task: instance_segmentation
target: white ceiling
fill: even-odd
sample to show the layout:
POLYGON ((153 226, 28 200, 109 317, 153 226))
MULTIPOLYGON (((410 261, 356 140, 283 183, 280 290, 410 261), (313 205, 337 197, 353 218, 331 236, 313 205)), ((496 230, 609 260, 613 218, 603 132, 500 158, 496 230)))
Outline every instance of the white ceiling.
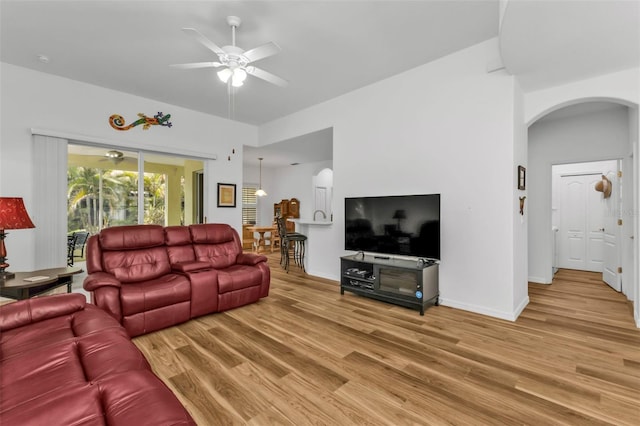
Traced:
POLYGON ((169 64, 218 60, 212 52, 180 30, 184 27, 193 27, 220 46, 230 44, 231 32, 226 20, 227 15, 238 15, 243 21, 237 32, 237 45, 247 50, 272 40, 282 48, 280 53, 255 64, 289 81, 289 87, 281 88, 252 77, 235 94, 234 119, 247 123, 261 124, 335 97, 498 35, 498 0, 466 1, 413 0, 409 1, 216 1, 48 1, 2 0, 0 15, 0 59, 6 62, 224 117, 229 117, 227 86, 219 81, 213 69, 182 70, 170 68, 169 64), (41 53, 51 58, 47 65, 37 61, 41 53))
MULTIPOLYGON (((230 30, 226 22, 227 15, 238 15, 243 21, 237 32, 237 44, 246 50, 273 40, 283 49, 278 55, 259 61, 256 65, 289 81, 289 87, 281 88, 252 77, 236 93, 232 119, 251 124, 262 124, 402 72, 498 35, 499 0, 422 0, 226 1, 114 1, 0 0, 0 61, 224 117, 230 116, 226 85, 218 80, 213 69, 181 70, 170 68, 169 64, 217 60, 214 54, 182 31, 182 27, 194 27, 220 46, 230 44, 230 30), (38 55, 49 56, 49 63, 38 62, 38 55)), ((516 75, 523 89, 529 91, 640 65, 640 0, 508 0, 499 37, 502 59, 508 72, 516 75)), ((257 164, 257 157, 264 157, 265 166, 324 160, 331 147, 330 130, 261 148, 245 148, 245 162, 257 164)))

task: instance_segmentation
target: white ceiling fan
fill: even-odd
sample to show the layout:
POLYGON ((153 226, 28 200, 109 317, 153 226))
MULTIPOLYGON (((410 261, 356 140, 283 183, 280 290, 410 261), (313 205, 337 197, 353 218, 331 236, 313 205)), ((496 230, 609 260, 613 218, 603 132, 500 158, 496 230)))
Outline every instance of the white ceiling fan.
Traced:
POLYGON ((132 163, 137 163, 137 159, 130 157, 126 157, 123 152, 115 150, 110 150, 105 153, 103 159, 99 160, 101 162, 105 161, 109 161, 116 165, 117 165, 124 161, 132 163))
POLYGON ((272 41, 252 49, 246 51, 235 45, 235 29, 241 25, 241 18, 234 16, 227 16, 227 22, 232 30, 232 44, 221 48, 203 35, 195 29, 191 28, 183 28, 183 31, 191 35, 200 43, 215 53, 218 57, 219 61, 211 62, 204 62, 181 64, 174 64, 169 66, 181 69, 216 68, 225 67, 216 74, 225 83, 230 82, 232 86, 237 87, 242 86, 247 75, 252 75, 273 84, 283 87, 288 85, 287 81, 271 73, 249 64, 276 54, 282 49, 272 41))

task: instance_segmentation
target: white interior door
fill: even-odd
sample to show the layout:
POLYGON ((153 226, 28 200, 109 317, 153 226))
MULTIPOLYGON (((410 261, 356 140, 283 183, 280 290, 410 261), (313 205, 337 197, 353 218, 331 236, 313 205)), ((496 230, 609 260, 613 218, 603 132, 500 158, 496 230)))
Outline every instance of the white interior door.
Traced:
POLYGON ((585 176, 586 183, 585 188, 586 213, 585 218, 587 222, 587 245, 586 250, 587 270, 599 272, 603 271, 604 259, 604 238, 605 228, 604 223, 605 209, 602 202, 602 194, 594 190, 596 183, 601 180, 601 176, 585 176))
POLYGON ((601 175, 578 175, 576 176, 562 176, 560 187, 560 213, 561 217, 559 231, 559 267, 564 268, 599 272, 603 272, 604 240, 604 225, 603 220, 604 210, 598 197, 600 194, 593 188, 601 175))
POLYGON ((601 193, 598 193, 605 209, 606 213, 604 216, 604 227, 603 280, 610 286, 617 291, 621 291, 621 284, 620 275, 618 272, 618 266, 620 266, 619 241, 620 226, 618 223, 619 215, 620 189, 619 180, 617 177, 617 170, 608 170, 604 175, 612 182, 612 188, 611 197, 604 199, 601 193))

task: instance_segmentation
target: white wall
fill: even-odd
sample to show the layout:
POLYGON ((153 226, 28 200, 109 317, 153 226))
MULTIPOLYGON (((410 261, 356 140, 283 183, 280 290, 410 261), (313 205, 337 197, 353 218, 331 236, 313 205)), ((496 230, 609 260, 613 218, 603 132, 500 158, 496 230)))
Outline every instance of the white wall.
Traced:
POLYGON ((526 276, 517 277, 514 268, 514 254, 514 223, 517 214, 514 210, 514 109, 515 79, 503 72, 486 73, 486 65, 498 52, 497 40, 494 39, 284 118, 261 126, 259 130, 260 145, 272 143, 323 128, 333 127, 334 146, 334 224, 323 231, 321 245, 322 261, 314 263, 314 272, 337 280, 339 269, 339 256, 344 255, 344 196, 442 193, 442 261, 440 269, 440 291, 443 304, 512 320, 517 315, 515 307, 527 302, 514 299, 514 280, 526 288, 526 276))
MULTIPOLYGON (((208 161, 209 181, 207 216, 209 222, 226 222, 240 230, 241 220, 240 207, 233 209, 217 209, 216 204, 216 182, 242 184, 242 145, 257 145, 257 128, 175 106, 7 64, 0 62, 0 87, 2 94, 2 108, 0 112, 0 196, 22 196, 28 209, 39 201, 33 198, 33 140, 30 129, 37 128, 70 134, 109 145, 162 151, 210 158, 217 155, 218 161, 208 161), (116 131, 109 126, 108 119, 111 114, 120 114, 129 122, 136 119, 137 112, 153 116, 158 110, 170 115, 174 127, 153 127, 145 131, 138 127, 128 131, 116 131), (237 152, 232 161, 226 161, 233 148, 237 152)), ((34 233, 27 231, 13 232, 7 242, 10 247, 12 270, 26 270, 36 268, 34 233)))
POLYGON ((631 143, 629 154, 623 162, 623 199, 632 200, 633 204, 623 209, 623 238, 626 243, 622 246, 623 252, 623 287, 631 287, 628 295, 634 303, 634 313, 636 324, 640 329, 640 273, 639 269, 640 249, 640 152, 639 144, 640 124, 639 107, 629 108, 629 131, 631 143), (630 178, 634 184, 625 184, 630 178), (632 270, 632 274, 624 273, 632 270))
POLYGON ((526 93, 525 98, 525 112, 524 117, 526 125, 531 125, 540 118, 555 110, 574 104, 592 101, 618 101, 632 107, 638 105, 640 101, 640 68, 631 69, 578 81, 563 85, 526 93))
MULTIPOLYGON (((528 198, 525 198, 524 214, 520 215, 520 197, 528 197, 527 189, 519 190, 517 184, 512 184, 512 199, 513 206, 512 208, 515 218, 513 222, 513 251, 514 255, 513 272, 513 307, 515 316, 519 315, 529 302, 527 277, 528 273, 528 264, 526 255, 528 244, 528 226, 530 214, 528 198)), ((518 182, 518 165, 528 168, 527 151, 528 135, 526 126, 524 124, 524 95, 516 81, 515 88, 513 120, 514 124, 513 134, 514 144, 514 151, 512 167, 513 182, 518 182)), ((527 188, 525 175, 525 188, 527 188)))
POLYGON ((529 207, 529 238, 528 247, 529 281, 541 283, 550 283, 552 279, 552 236, 551 232, 552 192, 552 165, 623 158, 627 153, 630 145, 628 115, 627 107, 621 106, 614 109, 564 118, 538 121, 529 127, 528 148, 528 188, 527 203, 529 207))

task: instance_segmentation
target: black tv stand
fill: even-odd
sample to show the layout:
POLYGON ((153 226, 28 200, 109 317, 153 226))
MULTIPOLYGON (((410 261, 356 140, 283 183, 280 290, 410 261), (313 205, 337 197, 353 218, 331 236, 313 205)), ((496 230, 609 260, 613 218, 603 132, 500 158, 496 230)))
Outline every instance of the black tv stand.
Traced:
POLYGON ((424 315, 425 306, 429 304, 438 305, 439 289, 438 281, 439 265, 436 261, 419 261, 393 258, 388 256, 375 256, 359 254, 341 257, 341 283, 340 290, 342 295, 346 291, 363 296, 419 310, 421 315, 424 315))

